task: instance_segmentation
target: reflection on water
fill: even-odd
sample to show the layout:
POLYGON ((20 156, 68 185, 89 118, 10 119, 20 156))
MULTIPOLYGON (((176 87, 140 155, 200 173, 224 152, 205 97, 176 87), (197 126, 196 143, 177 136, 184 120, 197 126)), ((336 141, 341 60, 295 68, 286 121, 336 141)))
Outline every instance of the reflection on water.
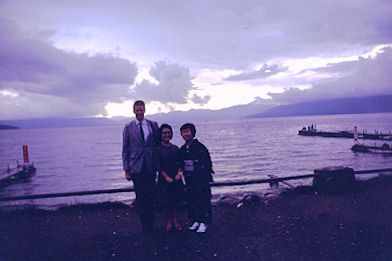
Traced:
MULTIPOLYGON (((316 124, 318 129, 327 131, 350 130, 356 125, 360 131, 365 129, 370 133, 376 129, 385 133, 392 131, 392 113, 380 114, 317 116, 239 120, 196 123, 198 139, 207 146, 210 151, 216 173, 214 177, 214 181, 238 180, 262 178, 272 174, 280 177, 313 173, 313 169, 334 165, 343 165, 351 167, 355 170, 377 168, 392 167, 391 158, 380 155, 353 153, 350 149, 353 143, 351 139, 344 139, 297 136, 298 130, 305 126, 316 124)), ((41 129, 1 130, 0 135, 0 168, 5 169, 8 163, 12 165, 18 159, 22 159, 22 144, 29 144, 30 158, 37 168, 37 173, 27 182, 13 184, 2 189, 0 195, 5 196, 106 189, 122 188, 132 186, 124 178, 121 159, 122 126, 106 126, 104 127, 92 127, 41 129)), ((87 202, 114 201, 130 202, 134 193, 119 193, 104 195, 50 199, 33 200, 26 202, 19 202, 46 206, 62 204, 71 204, 87 202)), ((212 189, 216 198, 223 193, 241 194, 246 191, 253 192, 267 187, 265 185, 252 185, 241 187, 222 187, 212 189)), ((179 133, 179 125, 173 124, 175 134, 173 142, 178 145, 183 144, 179 133)), ((296 180, 292 184, 307 184, 312 180, 296 180)), ((370 145, 376 141, 368 141, 370 145)))

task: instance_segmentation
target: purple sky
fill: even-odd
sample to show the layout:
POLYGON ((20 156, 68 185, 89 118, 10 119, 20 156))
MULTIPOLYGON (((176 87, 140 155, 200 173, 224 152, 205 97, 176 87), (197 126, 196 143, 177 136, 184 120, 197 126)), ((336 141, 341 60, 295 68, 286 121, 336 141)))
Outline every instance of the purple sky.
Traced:
POLYGON ((392 4, 391 0, 301 1, 266 0, 256 1, 188 1, 178 0, 108 1, 0 0, 0 119, 55 117, 131 116, 131 103, 138 98, 148 102, 148 112, 197 109, 217 109, 251 102, 256 98, 271 99, 276 105, 325 98, 356 97, 392 94, 391 84, 392 80, 392 4))

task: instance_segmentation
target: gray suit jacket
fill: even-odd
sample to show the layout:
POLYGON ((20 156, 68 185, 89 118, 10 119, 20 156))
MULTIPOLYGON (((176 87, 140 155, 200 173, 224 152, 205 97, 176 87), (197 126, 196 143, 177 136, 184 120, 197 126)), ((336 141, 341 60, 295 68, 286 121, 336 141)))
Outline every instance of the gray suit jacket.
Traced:
POLYGON ((123 133, 123 144, 122 151, 123 169, 131 173, 137 173, 141 171, 144 161, 149 171, 154 171, 153 152, 154 148, 158 141, 158 136, 157 138, 159 128, 157 122, 148 120, 146 118, 150 132, 144 144, 140 132, 139 127, 136 120, 131 121, 130 123, 125 125, 123 133))

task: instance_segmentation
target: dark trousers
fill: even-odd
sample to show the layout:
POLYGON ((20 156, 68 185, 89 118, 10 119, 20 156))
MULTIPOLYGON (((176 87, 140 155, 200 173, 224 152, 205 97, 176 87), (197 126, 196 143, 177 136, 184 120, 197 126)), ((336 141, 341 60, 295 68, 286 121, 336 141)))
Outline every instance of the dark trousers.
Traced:
POLYGON ((189 188, 188 186, 187 195, 188 213, 188 217, 191 222, 196 222, 210 224, 212 221, 211 194, 211 190, 209 187, 201 189, 195 188, 189 188))
POLYGON ((143 164, 141 172, 137 173, 133 173, 132 179, 134 186, 136 197, 136 206, 139 213, 140 218, 143 229, 147 231, 152 230, 154 226, 155 206, 155 185, 156 187, 155 180, 156 178, 154 172, 150 170, 143 164))

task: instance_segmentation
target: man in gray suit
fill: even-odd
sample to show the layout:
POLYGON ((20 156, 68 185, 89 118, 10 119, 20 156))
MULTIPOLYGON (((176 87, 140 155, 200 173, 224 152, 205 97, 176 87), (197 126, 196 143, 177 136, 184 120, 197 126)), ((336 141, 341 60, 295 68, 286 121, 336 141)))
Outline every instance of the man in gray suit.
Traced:
POLYGON ((158 126, 157 122, 151 121, 144 118, 145 108, 145 103, 139 100, 134 103, 133 108, 136 118, 129 123, 125 125, 123 133, 123 142, 122 153, 123 167, 126 179, 133 181, 136 197, 136 205, 139 212, 140 218, 144 231, 149 232, 153 231, 154 227, 154 215, 155 187, 156 173, 153 160, 153 151, 157 141, 158 126))

